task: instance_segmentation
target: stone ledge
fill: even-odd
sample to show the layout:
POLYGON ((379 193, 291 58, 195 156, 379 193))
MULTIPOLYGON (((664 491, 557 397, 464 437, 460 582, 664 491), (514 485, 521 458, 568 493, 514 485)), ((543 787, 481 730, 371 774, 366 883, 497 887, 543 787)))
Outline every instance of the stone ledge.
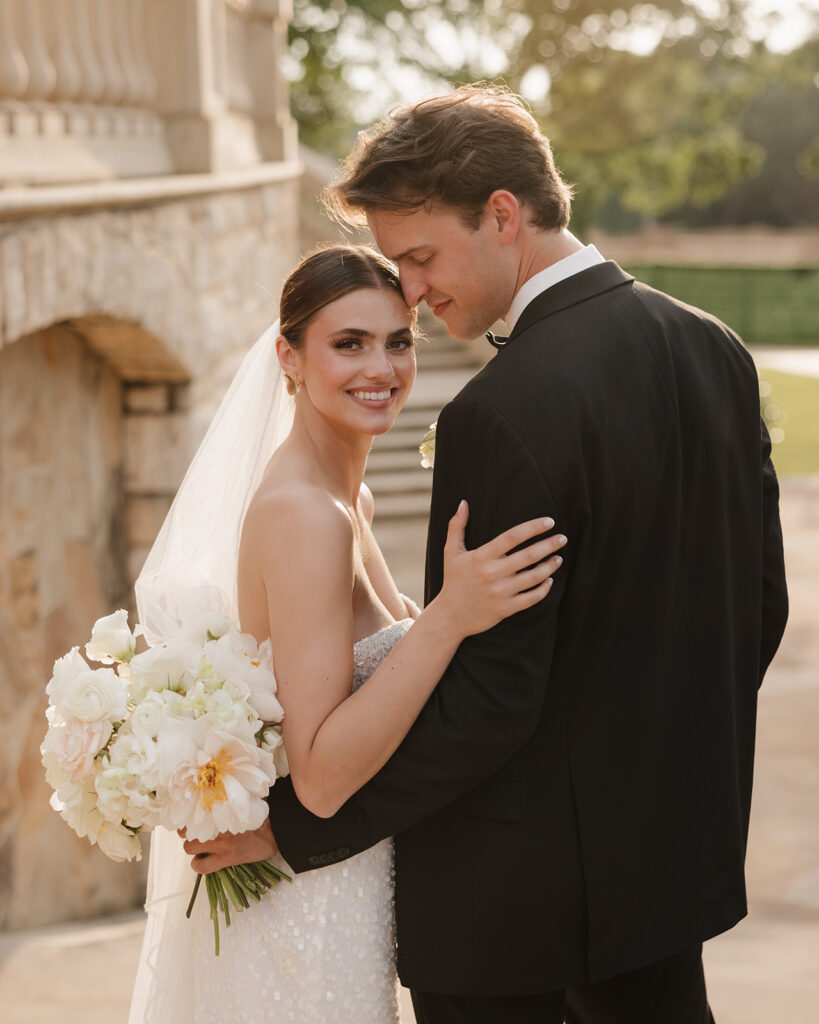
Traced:
POLYGON ((201 174, 173 175, 141 179, 131 179, 66 186, 14 187, 0 189, 0 220, 76 209, 124 207, 194 196, 243 190, 280 182, 298 179, 304 171, 297 161, 284 161, 263 164, 246 170, 201 174))

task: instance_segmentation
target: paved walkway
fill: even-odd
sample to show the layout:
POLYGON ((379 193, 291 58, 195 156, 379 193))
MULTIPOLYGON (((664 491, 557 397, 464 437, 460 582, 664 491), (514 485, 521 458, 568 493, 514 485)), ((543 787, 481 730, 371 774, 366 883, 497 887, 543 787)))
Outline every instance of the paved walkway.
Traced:
MULTIPOLYGON (((819 1019, 819 763, 817 740, 819 729, 819 478, 784 481, 782 507, 792 611, 785 639, 760 694, 756 779, 747 868, 752 911, 747 919, 730 932, 706 944, 705 959, 710 996, 717 1024, 815 1024, 819 1019)), ((88 923, 0 935, 0 1002, 3 1024, 124 1024, 142 932, 140 913, 88 923)), ((422 596, 423 524, 390 524, 381 535, 386 554, 404 591, 422 596)), ((801 350, 798 372, 819 372, 819 355, 801 350)), ((403 1002, 404 1024, 413 1020, 406 994, 403 1002)), ((760 365, 774 366, 763 354, 760 365)))

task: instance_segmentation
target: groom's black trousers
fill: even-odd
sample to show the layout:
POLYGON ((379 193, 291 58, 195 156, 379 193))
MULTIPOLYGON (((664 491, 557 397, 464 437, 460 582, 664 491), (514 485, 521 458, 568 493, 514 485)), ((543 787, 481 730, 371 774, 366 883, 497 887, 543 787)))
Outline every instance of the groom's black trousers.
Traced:
POLYGON ((536 995, 501 997, 449 996, 411 991, 417 1024, 704 1024, 715 1024, 708 1006, 702 965, 701 946, 693 950, 596 984, 536 995))

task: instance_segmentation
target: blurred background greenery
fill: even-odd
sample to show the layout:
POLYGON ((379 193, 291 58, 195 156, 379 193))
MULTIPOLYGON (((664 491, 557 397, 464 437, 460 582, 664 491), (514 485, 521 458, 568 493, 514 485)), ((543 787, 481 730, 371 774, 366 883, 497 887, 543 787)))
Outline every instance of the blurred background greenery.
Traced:
POLYGON ((619 261, 640 280, 715 314, 737 331, 749 346, 763 346, 761 377, 762 405, 775 445, 775 460, 781 475, 819 473, 819 368, 811 362, 795 373, 778 373, 770 351, 795 345, 808 351, 819 345, 819 274, 814 245, 782 257, 782 236, 819 235, 819 0, 550 0, 295 0, 284 68, 302 143, 336 161, 347 155, 359 130, 384 116, 394 104, 418 99, 463 81, 500 81, 525 97, 554 147, 558 165, 576 189, 571 228, 582 237, 591 231, 613 235, 631 235, 637 242, 619 261), (642 232, 668 230, 673 240, 664 257, 641 243, 642 232), (702 240, 704 228, 728 233, 727 255, 702 240), (771 232, 748 242, 751 225, 771 232), (687 247, 679 239, 694 232, 687 247))
POLYGON ((526 97, 554 146, 560 168, 578 186, 573 223, 580 232, 592 224, 607 230, 634 230, 654 218, 685 226, 763 223, 783 228, 819 224, 819 4, 814 0, 660 0, 650 3, 620 0, 335 0, 329 3, 295 0, 285 72, 290 80, 292 107, 303 143, 331 156, 344 156, 361 126, 384 115, 393 104, 425 95, 451 83, 488 79, 502 81, 526 97))

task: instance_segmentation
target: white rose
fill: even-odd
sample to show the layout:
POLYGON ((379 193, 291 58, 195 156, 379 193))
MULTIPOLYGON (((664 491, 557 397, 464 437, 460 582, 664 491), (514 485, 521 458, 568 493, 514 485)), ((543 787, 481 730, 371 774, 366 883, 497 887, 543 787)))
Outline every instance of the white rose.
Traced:
POLYGON ((71 781, 78 782, 92 770, 95 757, 106 744, 112 733, 111 719, 105 718, 90 722, 74 719, 50 727, 41 746, 41 752, 48 777, 50 765, 56 761, 71 781))
POLYGON ((186 828, 188 837, 206 841, 223 832, 237 833, 258 828, 268 815, 266 796, 275 779, 275 768, 272 755, 252 743, 247 743, 215 726, 209 715, 191 722, 175 723, 176 728, 164 730, 159 738, 160 778, 167 795, 162 812, 162 824, 171 829, 186 828))
POLYGON ((131 686, 142 691, 167 689, 183 693, 192 685, 195 667, 198 657, 194 658, 196 652, 180 645, 157 645, 135 656, 129 664, 131 686))
POLYGON ((141 859, 141 847, 138 836, 134 834, 128 829, 121 825, 105 822, 100 828, 97 838, 97 844, 103 853, 112 860, 119 862, 141 859))
POLYGON ((85 649, 87 657, 91 660, 105 664, 111 664, 115 662, 128 662, 134 656, 136 632, 132 633, 128 627, 127 620, 128 616, 125 610, 121 609, 96 621, 92 629, 92 636, 85 649))

